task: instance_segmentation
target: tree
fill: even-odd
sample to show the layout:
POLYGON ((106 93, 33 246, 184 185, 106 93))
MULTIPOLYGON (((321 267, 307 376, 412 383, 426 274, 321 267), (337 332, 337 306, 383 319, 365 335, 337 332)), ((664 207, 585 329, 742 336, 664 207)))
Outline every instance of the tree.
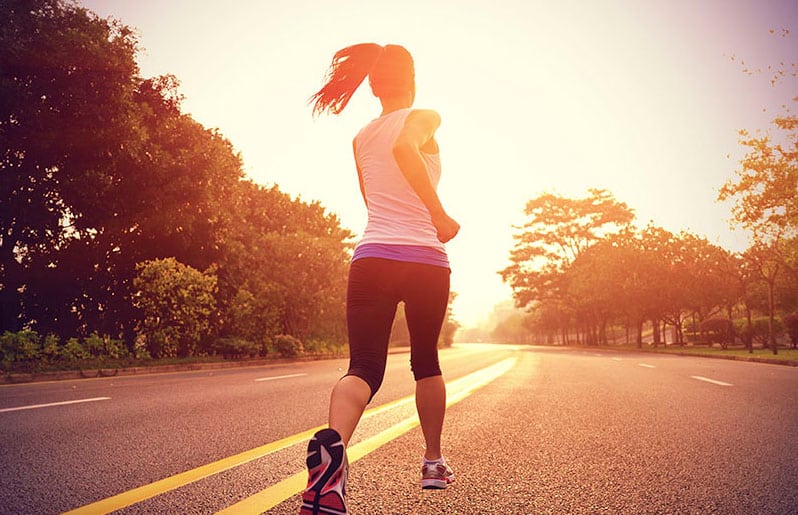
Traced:
POLYGON ((180 112, 177 80, 170 76, 141 80, 135 61, 137 40, 130 29, 116 22, 100 19, 83 8, 58 0, 4 1, 9 17, 0 30, 0 88, 3 149, 0 193, 5 200, 0 207, 0 321, 4 329, 30 325, 44 332, 87 335, 92 329, 114 335, 125 334, 130 343, 137 313, 130 305, 136 262, 169 256, 202 269, 217 259, 219 223, 227 212, 223 204, 242 174, 241 161, 227 141, 180 112))
POLYGON ((773 120, 775 134, 768 133, 754 137, 746 131, 741 131, 741 144, 749 149, 741 163, 741 169, 736 172, 736 177, 726 182, 719 192, 719 200, 733 199, 735 203, 732 210, 735 221, 750 232, 752 244, 746 255, 753 268, 768 286, 768 313, 770 324, 769 344, 774 354, 778 352, 775 337, 775 285, 785 265, 783 240, 798 237, 798 135, 798 116, 787 114, 773 120))
POLYGON ((518 306, 525 306, 535 300, 543 300, 559 294, 563 287, 561 275, 564 269, 592 244, 608 234, 616 233, 628 228, 634 217, 633 212, 626 204, 615 200, 606 190, 591 189, 588 197, 581 199, 571 199, 545 194, 528 202, 525 209, 527 221, 514 236, 516 242, 510 256, 511 265, 500 272, 504 281, 510 283, 518 306))
POLYGON ((28 277, 35 272, 35 261, 41 261, 40 269, 49 265, 49 251, 62 247, 77 237, 76 220, 83 213, 101 206, 90 202, 108 188, 106 171, 113 158, 125 152, 124 142, 131 141, 131 97, 136 84, 130 79, 138 72, 134 59, 136 41, 131 30, 117 23, 98 19, 83 8, 57 0, 2 0, 3 22, 0 26, 0 133, 2 137, 0 164, 0 274, 0 328, 15 331, 27 322, 23 308, 23 295, 28 277))
POLYGON ((0 26, 0 133, 3 153, 0 162, 0 321, 0 331, 26 327, 67 337, 95 332, 124 338, 132 351, 136 328, 144 322, 135 297, 137 264, 169 258, 197 270, 218 269, 217 309, 210 318, 209 333, 261 343, 271 336, 282 333, 298 337, 344 339, 344 297, 350 233, 318 203, 292 199, 277 188, 266 189, 244 180, 241 157, 226 138, 182 113, 178 81, 173 75, 143 79, 136 65, 137 40, 130 29, 63 0, 0 0, 5 19, 0 26))
POLYGON ((452 309, 452 305, 457 296, 457 292, 450 292, 447 304, 446 316, 442 326, 438 344, 442 347, 450 347, 454 341, 454 336, 461 325, 455 320, 452 309))
MULTIPOLYGON (((397 306, 396 312, 392 323, 389 346, 405 346, 410 345, 410 334, 407 322, 404 302, 400 302, 397 306)), ((447 303, 446 315, 443 321, 438 340, 438 347, 450 347, 454 341, 454 336, 460 325, 454 318, 452 308, 452 304, 457 296, 457 292, 450 292, 447 303)))
POLYGON ((215 296, 217 283, 215 270, 211 269, 201 272, 172 258, 167 258, 144 262, 137 266, 139 274, 133 282, 136 289, 136 306, 143 311, 143 319, 140 329, 140 334, 145 337, 148 350, 153 357, 166 357, 196 355, 201 340, 211 332, 211 316, 216 306, 215 296))
POLYGON ((257 326, 263 335, 289 334, 301 339, 313 338, 345 341, 345 292, 351 233, 341 227, 337 217, 329 214, 317 203, 306 203, 295 200, 275 187, 265 188, 243 180, 230 200, 230 219, 222 226, 221 255, 218 263, 219 297, 223 335, 232 336, 238 330, 231 326, 232 317, 225 315, 244 284, 260 305, 261 322, 257 326))

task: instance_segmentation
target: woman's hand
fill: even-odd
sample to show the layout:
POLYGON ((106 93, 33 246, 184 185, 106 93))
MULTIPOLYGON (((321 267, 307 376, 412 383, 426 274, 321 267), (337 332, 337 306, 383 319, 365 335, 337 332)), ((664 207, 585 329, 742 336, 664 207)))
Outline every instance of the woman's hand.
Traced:
POLYGON ((432 222, 436 229, 438 240, 444 243, 448 242, 458 234, 460 227, 459 223, 457 222, 445 213, 440 214, 440 215, 433 217, 432 222))

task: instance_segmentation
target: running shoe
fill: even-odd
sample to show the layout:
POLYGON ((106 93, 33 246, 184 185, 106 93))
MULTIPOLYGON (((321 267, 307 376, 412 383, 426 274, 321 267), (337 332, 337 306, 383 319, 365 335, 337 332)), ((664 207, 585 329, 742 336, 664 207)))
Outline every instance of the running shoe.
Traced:
POLYGON ((302 504, 299 515, 343 515, 348 514, 345 499, 345 486, 348 470, 348 464, 345 447, 339 433, 332 429, 324 429, 317 432, 309 443, 306 462, 309 476, 307 488, 302 495, 302 504))
POLYGON ((422 467, 422 478, 421 483, 422 489, 444 489, 453 482, 455 477, 452 469, 447 464, 444 458, 434 461, 429 461, 423 458, 422 467))

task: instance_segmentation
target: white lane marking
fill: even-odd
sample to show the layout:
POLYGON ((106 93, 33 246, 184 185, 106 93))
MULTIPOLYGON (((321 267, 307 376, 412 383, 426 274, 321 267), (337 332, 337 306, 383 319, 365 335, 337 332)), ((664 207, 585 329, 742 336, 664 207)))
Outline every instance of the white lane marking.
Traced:
POLYGON ((649 368, 656 368, 655 366, 650 364, 644 363, 640 363, 637 365, 642 367, 649 368))
POLYGON ((268 381, 273 380, 283 379, 295 377, 305 376, 308 374, 306 373, 299 373, 297 374, 293 374, 277 376, 273 376, 255 379, 256 382, 268 381))
POLYGON ((612 357, 614 358, 610 358, 614 361, 622 361, 623 359, 624 358, 612 357))
POLYGON ((689 376, 692 378, 697 380, 702 381, 721 386, 733 386, 733 384, 704 377, 700 376, 689 376))
POLYGON ((105 400, 110 400, 110 397, 99 397, 95 398, 92 398, 58 402, 43 404, 32 405, 0 409, 0 413, 5 412, 9 412, 33 409, 48 407, 67 405, 75 404, 80 403, 93 402, 105 400))

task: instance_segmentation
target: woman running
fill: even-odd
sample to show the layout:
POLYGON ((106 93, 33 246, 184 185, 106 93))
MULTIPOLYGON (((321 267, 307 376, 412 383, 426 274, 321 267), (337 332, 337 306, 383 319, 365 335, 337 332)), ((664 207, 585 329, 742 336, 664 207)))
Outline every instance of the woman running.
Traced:
POLYGON ((413 58, 403 46, 368 43, 347 47, 335 53, 323 87, 310 98, 314 115, 326 112, 339 115, 366 76, 382 107, 381 115, 362 128, 352 143, 360 187, 369 215, 363 237, 356 246, 350 267, 347 292, 347 320, 350 354, 349 372, 333 387, 329 408, 328 429, 320 430, 309 442, 307 458, 309 478, 300 513, 346 513, 345 485, 348 469, 346 448, 364 410, 382 384, 391 329, 398 303, 403 301, 411 343, 411 367, 416 383, 416 405, 426 445, 422 465, 421 488, 442 489, 455 479, 441 452, 441 435, 447 397, 438 359, 437 343, 448 305, 450 270, 444 244, 457 234, 461 226, 444 211, 436 192, 441 170, 438 146, 434 136, 441 120, 436 111, 411 109, 415 96, 415 78, 413 58))

